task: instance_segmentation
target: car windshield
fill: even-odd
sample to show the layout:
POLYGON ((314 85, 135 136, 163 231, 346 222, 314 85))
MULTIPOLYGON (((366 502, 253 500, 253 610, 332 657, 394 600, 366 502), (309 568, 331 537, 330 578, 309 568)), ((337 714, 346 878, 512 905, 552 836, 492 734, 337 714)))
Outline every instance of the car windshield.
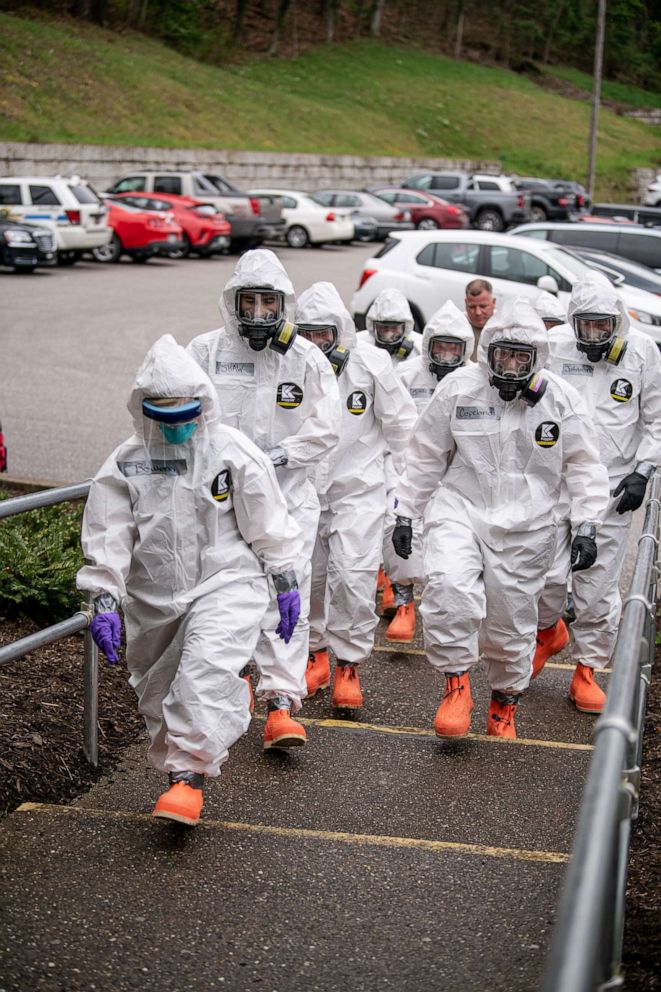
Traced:
POLYGON ((544 260, 550 264, 554 263, 560 266, 564 265, 568 269, 576 276, 580 278, 588 276, 593 269, 570 251, 565 251, 555 248, 553 248, 544 253, 544 260))
POLYGON ((88 185, 78 184, 69 184, 69 189, 80 204, 88 204, 92 203, 97 204, 101 202, 100 198, 92 187, 88 185))

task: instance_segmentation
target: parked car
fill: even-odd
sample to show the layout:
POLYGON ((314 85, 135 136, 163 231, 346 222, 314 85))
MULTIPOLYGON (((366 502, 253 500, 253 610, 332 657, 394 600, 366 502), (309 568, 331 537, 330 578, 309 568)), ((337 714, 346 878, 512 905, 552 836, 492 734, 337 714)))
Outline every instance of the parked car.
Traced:
POLYGON ((352 219, 354 226, 354 241, 364 242, 368 242, 373 240, 377 240, 378 230, 378 224, 373 218, 360 216, 357 212, 352 212, 352 219))
POLYGON ((628 204, 619 204, 602 203, 593 205, 590 212, 592 216, 608 218, 614 220, 626 220, 646 226, 661 227, 661 208, 648 207, 628 204))
POLYGON ((648 186, 644 200, 644 204, 647 206, 656 207, 661 207, 661 173, 658 173, 654 181, 648 186))
POLYGON ((171 211, 157 211, 140 209, 114 197, 106 197, 109 223, 112 229, 112 237, 107 245, 92 249, 91 254, 97 262, 117 262, 124 253, 137 262, 145 262, 155 254, 166 254, 184 248, 182 227, 176 222, 174 215, 171 211))
POLYGON ((619 285, 623 282, 631 286, 651 292, 661 296, 661 274, 658 274, 651 268, 610 253, 582 247, 576 247, 569 249, 572 253, 583 259, 587 264, 602 270, 615 285, 619 285))
POLYGON ((276 237, 284 228, 284 221, 275 198, 257 198, 237 189, 225 179, 217 174, 194 171, 139 171, 123 177, 112 185, 108 193, 141 192, 165 193, 188 196, 211 203, 224 213, 231 226, 231 250, 240 250, 258 246, 266 239, 276 237))
POLYGON ((350 210, 329 209, 304 192, 294 190, 260 189, 251 191, 251 195, 263 196, 267 195, 277 197, 281 204, 282 214, 285 221, 284 238, 289 246, 295 248, 303 248, 311 244, 320 245, 327 243, 340 243, 349 244, 354 238, 354 225, 350 210))
MULTIPOLYGON (((449 298, 463 311, 465 304, 465 285, 474 278, 485 278, 491 282, 499 306, 505 299, 522 296, 533 300, 541 289, 557 293, 560 300, 567 306, 573 283, 593 270, 575 255, 550 242, 479 231, 419 231, 399 234, 389 239, 378 254, 365 262, 358 289, 351 300, 356 327, 365 328, 365 315, 376 296, 383 288, 396 288, 403 292, 409 302, 417 329, 421 330, 434 312, 449 298)), ((661 348, 661 298, 623 283, 618 289, 627 307, 633 327, 651 335, 661 348)))
POLYGON ((124 193, 113 196, 114 200, 129 204, 142 210, 166 212, 171 211, 182 228, 183 249, 169 253, 170 257, 185 258, 192 252, 203 257, 229 250, 231 239, 231 227, 225 216, 212 204, 191 198, 174 194, 148 194, 124 193))
POLYGON ((444 229, 464 229, 470 227, 470 217, 468 212, 462 204, 452 204, 440 197, 429 193, 409 190, 392 187, 379 187, 368 190, 398 209, 409 211, 414 228, 423 230, 444 229))
POLYGON ((574 180, 558 179, 550 179, 549 181, 554 186, 565 189, 575 194, 577 208, 581 211, 589 211, 592 204, 592 199, 585 187, 579 182, 574 180))
POLYGON ((468 210, 472 226, 481 230, 502 231, 515 224, 522 223, 530 219, 530 197, 521 191, 516 191, 507 177, 503 177, 472 175, 462 171, 440 171, 415 174, 402 182, 403 187, 436 193, 448 201, 463 204, 468 210))
POLYGON ((573 220, 578 216, 579 210, 576 194, 564 185, 560 186, 542 178, 525 177, 513 176, 512 180, 515 188, 530 193, 530 209, 532 221, 544 221, 548 220, 569 221, 573 220))
POLYGON ((352 213, 362 218, 370 218, 376 222, 377 228, 376 240, 383 240, 392 232, 396 231, 413 230, 414 226, 409 212, 391 206, 379 197, 369 192, 333 189, 316 191, 313 195, 314 199, 326 206, 336 209, 349 209, 352 213))
POLYGON ((51 231, 55 238, 59 264, 70 265, 78 261, 87 250, 105 245, 109 242, 112 232, 107 223, 107 210, 97 193, 88 183, 76 176, 68 178, 35 176, 37 177, 0 177, 0 206, 10 207, 12 214, 16 219, 36 224, 51 231))
POLYGON ((540 223, 523 225, 510 232, 514 235, 556 242, 555 244, 601 249, 661 271, 661 231, 654 228, 646 228, 630 223, 609 223, 604 221, 600 223, 583 222, 579 224, 555 223, 540 223))
POLYGON ((53 266, 58 261, 54 233, 37 225, 16 221, 9 216, 0 216, 0 265, 11 268, 16 272, 31 273, 38 266, 53 266))

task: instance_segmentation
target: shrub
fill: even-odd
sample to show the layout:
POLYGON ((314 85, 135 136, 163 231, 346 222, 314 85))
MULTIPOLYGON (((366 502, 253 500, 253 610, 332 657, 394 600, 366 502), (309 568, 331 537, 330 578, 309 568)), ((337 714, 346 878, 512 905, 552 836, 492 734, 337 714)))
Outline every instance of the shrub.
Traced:
MULTIPOLYGON (((79 609, 81 597, 75 586, 75 575, 84 562, 80 545, 82 509, 81 503, 68 503, 29 511, 0 521, 0 612, 10 617, 24 616, 44 626, 67 618, 79 609)), ((9 494, 0 491, 0 499, 7 498, 9 494)))

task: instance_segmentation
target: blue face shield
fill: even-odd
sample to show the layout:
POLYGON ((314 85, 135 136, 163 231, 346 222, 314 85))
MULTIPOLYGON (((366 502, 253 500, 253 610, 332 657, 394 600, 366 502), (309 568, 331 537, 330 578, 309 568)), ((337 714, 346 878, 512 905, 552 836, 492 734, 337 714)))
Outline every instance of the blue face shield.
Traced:
POLYGON ((159 427, 163 434, 166 441, 171 444, 182 444, 186 442, 190 439, 197 428, 197 422, 183 423, 185 424, 176 425, 158 424, 159 427))

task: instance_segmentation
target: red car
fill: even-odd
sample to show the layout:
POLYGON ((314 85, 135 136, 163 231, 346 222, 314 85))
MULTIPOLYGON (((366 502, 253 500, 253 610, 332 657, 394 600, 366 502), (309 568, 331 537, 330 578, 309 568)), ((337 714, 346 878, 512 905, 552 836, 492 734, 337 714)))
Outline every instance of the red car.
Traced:
POLYGON ((117 262, 122 254, 128 254, 134 261, 144 262, 156 254, 165 254, 182 248, 184 244, 182 228, 176 221, 172 212, 158 212, 141 210, 129 204, 117 200, 113 197, 105 197, 104 202, 108 209, 107 223, 114 230, 109 244, 91 250, 92 255, 98 262, 117 262))
POLYGON ((183 195, 159 193, 126 192, 114 195, 119 199, 143 210, 172 211, 183 230, 184 247, 176 252, 171 252, 169 256, 179 258, 187 257, 192 251, 203 257, 229 250, 231 238, 231 226, 224 215, 212 204, 183 195))
POLYGON ((393 187, 383 187, 369 190, 393 206, 400 208, 409 212, 416 229, 465 229, 470 227, 470 218, 468 212, 460 205, 451 204, 440 197, 427 192, 406 190, 393 187))

